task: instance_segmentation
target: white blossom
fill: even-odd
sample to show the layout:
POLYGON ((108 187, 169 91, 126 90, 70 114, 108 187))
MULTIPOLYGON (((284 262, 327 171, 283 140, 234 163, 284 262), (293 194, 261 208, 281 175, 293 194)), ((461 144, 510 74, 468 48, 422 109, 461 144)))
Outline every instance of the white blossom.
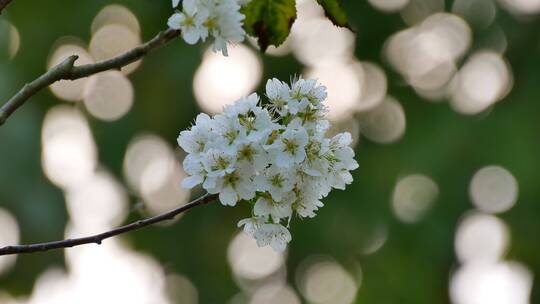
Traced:
MULTIPOLYGON (((205 41, 207 37, 211 35, 214 39, 214 43, 213 48, 216 52, 220 51, 226 56, 228 55, 227 48, 227 44, 232 44, 242 42, 246 34, 242 26, 245 16, 240 13, 241 5, 245 5, 247 1, 229 0, 183 0, 181 3, 181 9, 170 17, 168 21, 168 26, 174 29, 181 30, 182 38, 189 44, 196 44, 199 40, 205 41)), ((173 7, 177 7, 180 3, 180 0, 173 0, 173 7)))
POLYGON ((267 151, 269 152, 270 156, 275 162, 275 164, 279 167, 289 168, 299 164, 304 160, 306 156, 305 147, 308 142, 308 133, 304 128, 289 127, 281 134, 280 138, 270 145, 266 146, 267 151))
MULTIPOLYGON (((290 90, 289 85, 275 78, 274 78, 267 81, 266 88, 266 95, 269 100, 270 104, 270 109, 278 113, 284 117, 288 113, 288 109, 291 105, 292 101, 293 102, 298 105, 298 101, 294 101, 290 97, 290 90)), ((294 106, 296 113, 299 106, 294 106)))
POLYGON ((219 193, 219 198, 222 204, 225 205, 235 206, 238 201, 252 199, 255 195, 255 190, 252 185, 253 183, 251 176, 252 176, 251 172, 246 168, 242 166, 238 166, 234 171, 214 177, 209 176, 203 185, 208 192, 212 194, 219 193), (207 183, 208 179, 212 182, 207 183))
POLYGON ((281 168, 275 165, 271 165, 262 173, 256 177, 254 181, 259 190, 266 191, 271 195, 272 199, 279 202, 287 193, 291 193, 295 185, 295 175, 291 173, 288 168, 281 168))
POLYGON ((253 209, 255 216, 264 217, 270 216, 274 222, 278 222, 282 219, 292 217, 292 207, 291 200, 284 200, 281 202, 274 201, 272 198, 266 197, 259 197, 253 209))
POLYGON ((292 238, 290 233, 287 228, 279 224, 267 223, 269 224, 263 224, 260 228, 256 230, 254 236, 259 246, 265 246, 269 245, 276 251, 280 252, 285 250, 288 243, 292 238))
POLYGON ((189 44, 196 44, 200 40, 204 40, 208 35, 208 29, 202 25, 207 18, 207 12, 202 8, 197 6, 195 0, 184 0, 182 3, 182 11, 173 14, 168 20, 168 26, 174 29, 181 30, 182 38, 189 44))
POLYGON ((212 127, 212 122, 209 116, 205 114, 198 114, 196 121, 196 125, 189 130, 181 131, 177 139, 179 146, 187 152, 190 153, 200 153, 204 151, 205 147, 209 140, 212 135, 211 131, 212 127))
POLYGON ((248 218, 240 220, 237 225, 239 227, 243 227, 244 232, 253 237, 256 231, 265 223, 266 223, 267 219, 263 217, 251 217, 253 218, 248 218))
POLYGON ((312 218, 323 205, 322 201, 333 188, 343 189, 354 180, 350 172, 358 167, 351 144, 353 139, 349 133, 341 133, 331 138, 325 136, 330 124, 324 117, 326 112, 324 101, 327 89, 313 80, 295 79, 290 85, 272 78, 266 85, 267 103, 262 102, 257 94, 251 94, 224 108, 224 112, 211 117, 205 114, 198 115, 192 127, 180 133, 178 143, 187 153, 183 163, 187 176, 182 183, 183 187, 192 188, 200 184, 208 193, 217 194, 222 205, 234 206, 238 203, 249 203, 252 207, 252 217, 241 220, 237 225, 255 239, 260 247, 268 245, 275 250, 283 251, 292 237, 287 228, 294 215, 303 218, 312 218))
POLYGON ((189 176, 185 178, 182 182, 182 186, 185 188, 190 189, 194 187, 199 184, 203 183, 206 177, 207 173, 205 169, 200 156, 195 154, 189 154, 184 158, 183 164, 184 170, 189 176))

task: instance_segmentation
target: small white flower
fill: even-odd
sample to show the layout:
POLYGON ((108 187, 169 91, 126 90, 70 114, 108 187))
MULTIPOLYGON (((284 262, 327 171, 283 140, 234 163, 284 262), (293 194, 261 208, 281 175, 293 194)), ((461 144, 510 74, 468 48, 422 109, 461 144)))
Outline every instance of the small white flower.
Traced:
MULTIPOLYGON (((232 44, 242 42, 246 34, 242 26, 245 16, 240 13, 241 4, 245 4, 245 0, 240 3, 237 0, 182 0, 182 11, 174 14, 169 18, 168 23, 169 27, 174 29, 181 30, 182 38, 189 44, 195 44, 200 40, 205 41, 210 34, 215 39, 213 48, 215 52, 220 51, 227 57, 227 44, 232 44)), ((181 0, 173 0, 173 7, 177 7, 181 0)))
POLYGON ((254 207, 253 211, 255 216, 264 217, 270 216, 275 222, 279 222, 281 219, 288 218, 292 216, 292 206, 291 208, 292 200, 285 200, 281 202, 277 202, 267 197, 260 197, 257 201, 254 207))
POLYGON ((254 237, 256 240, 259 247, 270 245, 275 251, 281 252, 285 250, 288 243, 292 238, 290 233, 287 228, 279 224, 264 224, 255 232, 254 237))
POLYGON ((259 101, 259 97, 255 92, 246 97, 241 98, 234 103, 230 105, 225 106, 223 111, 226 115, 231 116, 247 115, 255 110, 259 101))
POLYGON ((264 172, 255 178, 255 182, 257 186, 261 191, 265 191, 269 192, 273 199, 278 202, 282 200, 283 196, 287 193, 291 192, 294 187, 296 181, 293 174, 286 168, 280 168, 275 165, 272 165, 264 172))
POLYGON ((237 148, 238 143, 245 141, 247 138, 247 129, 241 125, 238 117, 221 114, 219 114, 214 117, 214 122, 215 126, 214 130, 213 147, 217 149, 227 150, 231 154, 236 154, 237 148))
POLYGON ((215 177, 208 177, 203 186, 209 193, 214 194, 219 193, 220 202, 224 205, 235 206, 238 201, 252 199, 255 195, 255 189, 253 186, 253 179, 252 181, 253 172, 243 166, 237 165, 234 171, 225 173, 223 176, 219 175, 215 177), (207 182, 208 180, 212 180, 212 182, 207 182))
POLYGON ((330 168, 328 178, 330 185, 334 188, 344 190, 347 184, 352 183, 353 179, 350 171, 357 169, 359 165, 354 158, 354 151, 349 146, 352 141, 352 137, 350 133, 346 132, 335 135, 330 141, 330 152, 327 157, 330 163, 330 168))
POLYGON ((268 157, 267 153, 259 142, 246 140, 237 144, 237 162, 243 164, 248 167, 252 168, 253 172, 259 172, 266 168, 268 164, 268 157))
POLYGON ((206 2, 210 2, 207 8, 209 13, 204 25, 215 39, 213 48, 215 52, 221 51, 224 56, 228 56, 227 47, 227 43, 239 43, 243 41, 246 35, 244 29, 243 31, 242 22, 246 16, 240 13, 240 5, 234 0, 215 0, 206 2))
POLYGON ((240 220, 237 225, 239 228, 243 226, 243 228, 244 232, 253 237, 255 233, 267 220, 267 218, 263 217, 250 217, 252 218, 248 218, 240 220))
POLYGON ((215 188, 218 181, 222 179, 228 174, 234 172, 236 168, 236 156, 217 149, 212 148, 205 152, 201 156, 201 161, 207 174, 207 177, 203 185, 204 189, 215 188))
POLYGON ((212 125, 211 119, 208 115, 204 114, 199 114, 196 119, 196 123, 190 130, 182 131, 179 135, 177 139, 179 146, 187 152, 190 153, 200 153, 204 151, 207 143, 212 135, 211 133, 212 125))
POLYGON ((325 205, 320 201, 318 200, 314 200, 300 199, 302 200, 298 200, 295 206, 295 210, 301 218, 302 217, 306 218, 304 217, 312 218, 316 216, 315 210, 316 211, 325 205))
POLYGON ((323 102, 323 100, 327 98, 326 86, 318 86, 316 80, 312 79, 307 80, 300 78, 291 85, 291 92, 292 98, 300 100, 305 98, 309 101, 314 105, 317 105, 323 102))
POLYGON ((168 21, 168 26, 173 29, 181 30, 182 38, 189 44, 196 44, 200 39, 203 40, 208 36, 208 29, 203 26, 203 23, 207 16, 206 10, 197 7, 197 3, 193 0, 184 0, 182 4, 182 11, 171 16, 168 21))
POLYGON ((308 142, 308 135, 306 130, 302 128, 289 128, 289 126, 276 142, 266 148, 275 160, 275 164, 280 167, 291 167, 302 162, 305 159, 306 155, 304 148, 308 142))
MULTIPOLYGON (((291 102, 297 103, 299 102, 291 100, 290 95, 290 89, 288 84, 277 79, 273 78, 268 80, 266 84, 266 95, 270 102, 270 109, 278 113, 283 116, 288 114, 288 107, 290 107, 291 102)), ((297 110, 297 107, 294 108, 297 110)))
POLYGON ((183 162, 183 166, 184 170, 189 176, 185 178, 182 182, 182 186, 185 188, 190 189, 203 182, 207 175, 207 173, 201 160, 200 156, 193 154, 188 154, 185 158, 183 162))
POLYGON ((321 138, 315 136, 311 136, 309 141, 305 148, 306 154, 306 160, 303 162, 301 167, 302 171, 311 176, 322 176, 328 172, 329 162, 324 156, 328 149, 328 142, 321 138))

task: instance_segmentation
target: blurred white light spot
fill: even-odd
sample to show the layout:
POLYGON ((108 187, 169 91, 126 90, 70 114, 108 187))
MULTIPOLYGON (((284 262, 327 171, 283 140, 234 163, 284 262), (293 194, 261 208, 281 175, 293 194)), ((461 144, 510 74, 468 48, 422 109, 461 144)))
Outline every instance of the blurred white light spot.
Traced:
POLYGON ((404 7, 408 4, 409 0, 368 0, 369 3, 374 7, 379 10, 386 12, 393 12, 401 10, 404 7))
POLYGON ((65 188, 73 187, 85 181, 92 175, 96 167, 97 161, 97 156, 96 147, 86 119, 79 111, 72 107, 68 106, 58 106, 49 110, 45 116, 42 131, 42 156, 41 160, 43 169, 47 177, 56 185, 65 188))
POLYGON ((330 258, 321 258, 308 259, 302 262, 298 270, 297 277, 299 290, 309 303, 324 304, 347 304, 352 303, 356 296, 358 287, 353 277, 340 265, 330 258))
POLYGON ((139 35, 140 33, 140 26, 137 17, 129 9, 124 6, 117 4, 112 4, 104 7, 94 18, 92 22, 91 29, 91 33, 94 34, 102 27, 106 25, 113 24, 119 24, 124 26, 131 30, 134 34, 139 35))
MULTIPOLYGON (((72 248, 65 252, 68 272, 64 273, 59 271, 48 271, 39 277, 34 287, 32 294, 28 300, 28 304, 60 304, 79 303, 83 304, 100 303, 132 303, 136 304, 157 303, 168 303, 165 289, 164 274, 158 263, 150 257, 136 253, 120 245, 118 239, 109 239, 99 246, 83 246, 72 248)), ((67 229, 66 238, 80 236, 81 231, 67 229)))
MULTIPOLYGON (((20 235, 18 225, 16 220, 7 210, 0 208, 0 247, 18 244, 20 235)), ((16 255, 9 255, 0 257, 0 275, 1 275, 8 271, 13 265, 16 259, 16 255)))
POLYGON ((316 79, 327 88, 328 97, 324 104, 328 107, 328 118, 333 121, 336 121, 348 118, 353 114, 361 95, 360 87, 364 77, 362 68, 358 68, 358 64, 345 63, 328 66, 311 68, 305 72, 305 78, 311 78, 316 79))
POLYGON ((121 72, 115 71, 108 71, 94 75, 90 78, 84 91, 84 103, 87 110, 96 118, 107 121, 113 121, 118 119, 125 115, 130 109, 132 105, 134 97, 134 93, 132 85, 129 79, 124 76, 121 72))
POLYGON ((525 15, 534 14, 540 12, 540 0, 499 0, 499 3, 503 6, 508 10, 516 14, 521 15, 525 15))
POLYGON ((261 61, 253 51, 242 45, 237 45, 230 48, 228 57, 215 53, 210 49, 206 51, 203 61, 195 73, 193 87, 196 99, 203 110, 211 114, 215 114, 221 112, 224 106, 233 103, 241 97, 249 95, 256 87, 260 81, 262 74, 262 65, 261 61))
POLYGON ((497 8, 492 0, 455 0, 452 6, 452 12, 453 12, 463 17, 470 24, 478 28, 479 29, 483 29, 490 25, 495 19, 497 8))
POLYGON ((157 214, 179 206, 187 202, 191 191, 181 188, 180 184, 185 175, 169 144, 156 135, 147 134, 137 136, 129 143, 123 163, 123 170, 124 176, 130 188, 141 196, 145 202, 148 209, 152 214, 157 214))
POLYGON ((371 109, 376 106, 381 102, 382 102, 387 92, 387 79, 384 70, 374 63, 366 62, 362 62, 356 66, 363 71, 357 73, 364 76, 361 79, 361 93, 357 107, 357 111, 366 111, 371 109))
POLYGON ((405 132, 406 126, 406 122, 404 110, 400 103, 396 101, 393 97, 387 96, 383 102, 373 109, 366 112, 360 113, 359 117, 360 127, 360 131, 364 136, 373 141, 379 143, 391 143, 400 139, 405 132))
POLYGON ((20 47, 20 35, 18 30, 15 26, 11 26, 10 31, 10 37, 9 54, 9 58, 12 59, 16 56, 20 47))
POLYGON ((399 32, 388 39, 384 49, 385 56, 391 65, 418 91, 423 92, 428 96, 433 95, 428 93, 439 91, 447 86, 456 71, 455 63, 468 49, 471 43, 472 35, 471 30, 465 21, 460 17, 446 13, 438 13, 428 17, 417 26, 399 32))
POLYGON ((166 276, 166 285, 170 300, 170 303, 191 304, 195 304, 199 303, 198 298, 199 298, 197 289, 189 279, 185 276, 175 274, 171 274, 166 276))
MULTIPOLYGON (((103 26, 93 34, 90 43, 89 50, 91 55, 98 61, 109 59, 128 51, 139 45, 141 41, 139 35, 135 33, 127 26, 119 24, 109 24, 103 26)), ((141 61, 139 60, 128 65, 122 68, 123 74, 128 74, 132 72, 140 65, 141 61)))
POLYGON ((412 25, 422 21, 429 16, 435 13, 444 11, 445 7, 444 0, 410 0, 406 6, 401 10, 401 17, 407 24, 412 25))
MULTIPOLYGON (((322 7, 315 2, 311 0, 297 0, 296 2, 297 18, 296 22, 301 21, 305 21, 310 19, 323 18, 324 14, 322 7)), ((297 25, 295 23, 293 27, 297 25)))
POLYGON ((408 223, 412 223, 417 222, 422 219, 437 197, 439 193, 439 189, 436 183, 429 177, 419 174, 413 174, 400 179, 395 186, 392 198, 392 209, 396 217, 403 222, 408 223))
POLYGON ((311 0, 296 0, 297 14, 297 19, 293 25, 293 29, 296 25, 297 27, 298 22, 303 22, 307 20, 313 19, 320 18, 324 17, 324 12, 321 6, 315 2, 311 0))
POLYGON ((499 213, 509 210, 517 202, 518 194, 518 185, 517 181, 509 171, 499 166, 489 166, 483 168, 476 172, 471 181, 469 191, 473 203, 479 210, 490 213, 499 213))
POLYGON ((128 199, 127 194, 121 184, 117 181, 108 173, 103 171, 99 171, 83 183, 78 186, 71 189, 66 192, 66 202, 71 221, 80 230, 90 233, 97 232, 112 228, 122 223, 127 214, 128 199))
POLYGON ((235 276, 245 279, 252 280, 261 280, 275 273, 283 266, 285 258, 284 254, 273 250, 267 246, 265 247, 258 247, 256 241, 245 233, 241 232, 231 241, 228 250, 228 260, 235 276))
POLYGON ((467 264, 456 272, 452 277, 450 285, 450 298, 454 304, 526 304, 530 303, 530 295, 532 287, 532 274, 526 267, 516 262, 493 263, 475 263, 467 264))
POLYGON ((389 232, 387 226, 383 224, 379 224, 374 227, 371 235, 364 243, 361 249, 361 253, 365 255, 370 255, 375 253, 381 249, 387 241, 389 232))
POLYGON ((76 298, 72 290, 68 292, 68 288, 72 288, 72 284, 67 275, 63 270, 56 268, 50 268, 40 274, 36 281, 31 295, 26 303, 29 304, 67 304, 70 300, 76 298))
POLYGON ((150 213, 155 214, 159 214, 187 203, 190 197, 190 191, 181 187, 181 182, 186 176, 176 159, 171 158, 167 161, 159 164, 160 160, 155 160, 147 166, 142 176, 141 185, 142 196, 150 213), (169 173, 168 174, 161 184, 152 181, 152 178, 165 173, 169 173), (156 172, 160 168, 164 170, 163 172, 156 172), (166 164, 166 167, 161 166, 166 164))
MULTIPOLYGON (((54 50, 48 61, 47 67, 50 69, 63 61, 71 55, 76 55, 79 57, 75 62, 75 66, 94 63, 93 59, 83 46, 72 44, 63 44, 54 50)), ((83 92, 89 78, 83 78, 74 81, 64 80, 56 82, 49 86, 49 87, 54 95, 63 100, 70 101, 80 101, 83 97, 83 92)), ((69 40, 69 38, 64 38, 61 40, 69 40)))
POLYGON ((326 66, 333 66, 336 62, 349 62, 353 59, 355 37, 353 33, 347 29, 334 26, 330 21, 325 18, 315 18, 301 22, 295 23, 292 29, 291 35, 293 40, 293 52, 296 58, 302 63, 311 67, 326 66))
POLYGON ((506 251, 509 244, 510 238, 508 228, 503 221, 493 216, 482 214, 474 213, 466 216, 460 223, 457 229, 455 239, 455 247, 456 255, 462 263, 473 262, 496 262, 502 258, 506 251))
MULTIPOLYGON (((144 134, 136 137, 131 140, 128 146, 123 163, 123 172, 128 184, 133 191, 140 193, 142 186, 142 181, 143 175, 149 163, 151 164, 155 159, 158 163, 160 159, 169 157, 170 150, 166 142, 157 135, 149 134, 144 134)), ((164 183, 168 173, 166 170, 165 173, 157 178, 158 185, 164 183)), ((156 188, 159 186, 153 186, 156 188)))
POLYGON ((0 55, 4 56, 5 53, 8 59, 13 59, 17 54, 20 47, 20 35, 18 29, 13 24, 8 21, 4 19, 0 19, 0 55))
POLYGON ((468 49, 471 43, 472 37, 472 32, 468 24, 460 17, 453 14, 445 13, 437 13, 427 18, 422 22, 421 27, 422 32, 434 35, 441 45, 430 45, 427 52, 433 52, 433 57, 437 58, 438 57, 442 60, 455 60, 461 57, 468 49))
POLYGON ((499 54, 489 51, 484 51, 473 54, 456 75, 453 81, 451 91, 451 105, 457 111, 464 114, 475 114, 484 110, 497 101, 503 98, 510 90, 512 86, 512 77, 510 68, 503 58, 499 54))
POLYGON ((292 288, 288 286, 283 286, 279 284, 267 284, 258 289, 257 290, 251 299, 250 304, 273 304, 277 303, 282 304, 301 304, 300 299, 292 288))
POLYGON ((431 69, 427 71, 423 74, 416 77, 410 79, 409 82, 412 85, 416 92, 429 99, 438 99, 446 93, 446 87, 456 72, 456 68, 453 62, 448 61, 446 62, 442 62, 431 69))

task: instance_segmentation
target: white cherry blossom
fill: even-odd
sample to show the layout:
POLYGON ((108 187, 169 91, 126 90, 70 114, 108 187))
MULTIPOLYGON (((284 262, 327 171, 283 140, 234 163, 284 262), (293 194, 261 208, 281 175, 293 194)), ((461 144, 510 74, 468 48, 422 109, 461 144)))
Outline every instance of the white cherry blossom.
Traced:
POLYGON ((241 220, 238 224, 262 246, 268 245, 279 251, 285 250, 291 236, 287 228, 295 215, 301 218, 314 218, 318 210, 325 205, 321 202, 333 188, 343 189, 354 180, 350 172, 358 167, 351 144, 353 139, 349 133, 340 133, 331 138, 324 136, 331 125, 324 117, 326 112, 324 101, 327 95, 325 87, 312 80, 296 79, 290 85, 275 79, 270 79, 266 85, 266 95, 270 102, 262 102, 257 94, 251 94, 224 108, 224 112, 211 117, 205 114, 198 115, 192 128, 179 133, 178 144, 188 153, 183 162, 185 171, 188 175, 181 184, 185 187, 192 188, 200 184, 207 192, 218 195, 222 205, 234 206, 239 203, 246 203, 252 206, 252 217, 241 220))
MULTIPOLYGON (((170 17, 167 23, 170 28, 180 30, 182 37, 187 44, 196 44, 199 40, 205 41, 208 36, 214 37, 214 44, 213 48, 216 52, 220 51, 227 57, 227 45, 242 42, 245 38, 246 34, 242 26, 245 16, 240 13, 241 5, 245 5, 247 1, 229 0, 183 0, 181 3, 181 9, 170 17)), ((173 0, 173 8, 180 6, 180 0, 173 0)))
POLYGON ((255 216, 265 217, 270 216, 274 222, 278 222, 282 219, 292 217, 292 207, 291 200, 284 200, 281 202, 275 202, 272 198, 266 197, 259 197, 253 209, 255 216))
POLYGON ((285 250, 288 243, 292 238, 290 233, 287 228, 279 224, 267 223, 269 224, 264 224, 255 232, 254 237, 256 239, 258 246, 265 246, 269 245, 276 251, 280 252, 285 250))
POLYGON ((237 225, 239 227, 243 227, 243 231, 249 235, 253 237, 255 233, 267 220, 267 218, 263 217, 251 217, 253 218, 248 218, 240 220, 237 225))
POLYGON ((305 147, 308 142, 308 134, 306 130, 302 128, 291 127, 287 127, 283 134, 281 134, 280 138, 272 144, 267 146, 266 148, 269 152, 270 156, 278 167, 289 168, 302 162, 306 156, 305 147))
POLYGON ((294 187, 296 182, 295 175, 291 173, 289 169, 285 168, 281 168, 275 165, 271 165, 262 173, 256 177, 254 181, 257 187, 262 191, 267 191, 271 195, 272 199, 279 202, 287 193, 291 192, 294 187))

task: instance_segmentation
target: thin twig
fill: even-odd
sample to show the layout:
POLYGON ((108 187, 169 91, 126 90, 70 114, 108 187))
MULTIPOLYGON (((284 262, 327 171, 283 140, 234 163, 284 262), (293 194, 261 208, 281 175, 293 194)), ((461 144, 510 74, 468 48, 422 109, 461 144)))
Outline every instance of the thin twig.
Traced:
POLYGON ((2 13, 3 9, 9 5, 12 0, 0 0, 0 14, 2 13))
POLYGON ((78 57, 74 54, 33 81, 27 84, 0 108, 0 126, 3 125, 10 115, 27 101, 32 96, 41 90, 58 81, 63 80, 74 80, 86 77, 104 71, 114 69, 118 70, 127 65, 140 59, 153 50, 167 43, 180 35, 180 30, 169 29, 160 33, 152 39, 141 45, 116 57, 96 63, 79 66, 73 66, 78 57))
POLYGON ((189 203, 165 213, 152 217, 137 221, 127 225, 119 227, 109 231, 102 233, 86 237, 71 239, 42 243, 23 245, 8 246, 0 248, 0 256, 3 255, 17 254, 38 252, 51 250, 54 249, 65 248, 94 243, 99 245, 105 239, 128 232, 135 230, 160 222, 173 219, 177 215, 197 206, 204 205, 209 203, 217 198, 216 194, 213 195, 207 194, 196 199, 189 203))

